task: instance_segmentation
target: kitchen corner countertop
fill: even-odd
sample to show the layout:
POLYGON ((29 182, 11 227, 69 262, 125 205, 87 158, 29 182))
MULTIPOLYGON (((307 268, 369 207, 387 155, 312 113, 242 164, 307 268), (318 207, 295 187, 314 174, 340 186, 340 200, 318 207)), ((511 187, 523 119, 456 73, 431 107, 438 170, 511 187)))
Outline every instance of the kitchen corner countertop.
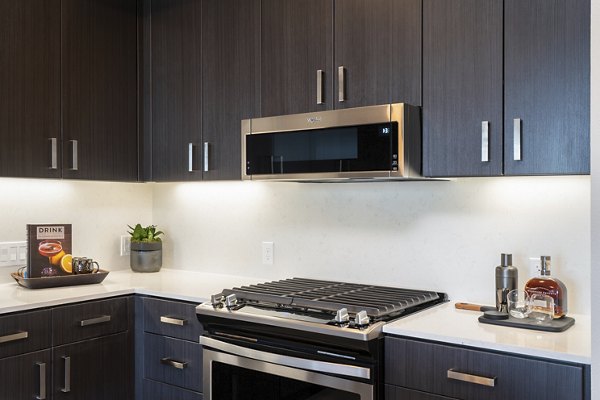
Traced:
POLYGON ((455 309, 454 303, 446 303, 397 320, 384 326, 384 332, 388 334, 417 338, 490 350, 494 350, 522 355, 586 364, 591 364, 591 317, 584 315, 568 315, 575 319, 575 325, 563 332, 557 333, 483 324, 478 322, 479 312, 455 309))
POLYGON ((131 294, 138 294, 155 296, 200 303, 210 299, 210 296, 230 287, 258 283, 264 281, 256 278, 189 271, 163 268, 159 273, 137 273, 130 270, 111 271, 102 283, 98 284, 71 286, 33 290, 21 287, 15 281, 0 284, 0 314, 8 313, 77 302, 131 294))

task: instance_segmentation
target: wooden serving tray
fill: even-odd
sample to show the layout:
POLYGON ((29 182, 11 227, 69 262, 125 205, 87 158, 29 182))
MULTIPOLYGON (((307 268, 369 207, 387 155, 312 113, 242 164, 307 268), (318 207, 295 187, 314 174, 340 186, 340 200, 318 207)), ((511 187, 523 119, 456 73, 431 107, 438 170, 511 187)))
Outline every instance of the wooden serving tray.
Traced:
POLYGON ((100 283, 105 279, 109 272, 105 270, 100 269, 97 273, 93 273, 72 275, 48 277, 32 278, 26 278, 15 272, 11 273, 11 275, 20 286, 31 289, 37 289, 57 287, 78 285, 93 284, 100 283))

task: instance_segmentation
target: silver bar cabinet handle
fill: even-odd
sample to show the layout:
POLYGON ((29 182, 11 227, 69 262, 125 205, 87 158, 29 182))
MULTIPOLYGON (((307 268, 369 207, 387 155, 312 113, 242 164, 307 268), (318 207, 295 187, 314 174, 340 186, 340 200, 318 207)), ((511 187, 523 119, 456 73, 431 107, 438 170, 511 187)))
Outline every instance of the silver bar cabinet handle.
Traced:
POLYGON ((168 358, 163 358, 160 360, 161 364, 173 367, 177 369, 183 369, 187 367, 189 363, 185 362, 182 362, 168 358))
POLYGON ((46 365, 45 363, 37 362, 36 364, 39 368, 39 395, 35 397, 38 400, 45 400, 46 398, 46 365))
POLYGON ((175 318, 166 316, 161 316, 160 318, 160 322, 167 324, 177 325, 178 326, 182 326, 186 325, 188 321, 184 319, 175 318))
POLYGON ((481 161, 484 162, 489 162, 489 129, 490 125, 489 121, 482 121, 481 140, 481 161))
POLYGON ((521 146, 522 134, 522 121, 519 117, 513 120, 514 123, 513 128, 513 158, 516 162, 522 160, 522 150, 521 146))
POLYGON ((24 332, 20 332, 3 336, 0 336, 0 343, 4 343, 14 341, 20 340, 28 338, 28 332, 26 331, 22 331, 24 332))
POLYGON ((324 103, 323 96, 323 84, 324 80, 323 79, 324 75, 324 71, 320 69, 318 70, 317 71, 317 80, 316 78, 317 84, 317 104, 322 104, 324 103))
POLYGON ((495 386, 496 377, 491 378, 474 375, 459 372, 452 369, 447 370, 447 378, 449 379, 461 381, 475 384, 484 386, 493 387, 495 386))
POLYGON ((338 96, 339 102, 344 102, 345 100, 345 68, 344 66, 340 66, 339 68, 338 66, 338 96))
POLYGON ((65 387, 61 388, 61 392, 67 393, 71 391, 71 360, 69 356, 61 356, 64 361, 64 386, 65 387))
POLYGON ((54 169, 55 171, 58 167, 58 156, 57 151, 58 151, 57 147, 58 141, 57 143, 57 138, 49 138, 49 140, 51 144, 51 160, 49 169, 54 169))
POLYGON ((194 170, 194 165, 193 161, 194 157, 194 144, 192 143, 188 143, 188 172, 193 172, 194 170))
POLYGON ((76 171, 78 170, 78 141, 76 140, 70 140, 71 147, 72 153, 72 164, 70 169, 76 171))
POLYGON ((80 321, 80 326, 86 326, 98 324, 108 322, 112 319, 110 315, 104 315, 99 317, 83 320, 80 321))
POLYGON ((209 142, 204 142, 203 145, 204 154, 203 161, 203 172, 208 172, 209 170, 209 142))

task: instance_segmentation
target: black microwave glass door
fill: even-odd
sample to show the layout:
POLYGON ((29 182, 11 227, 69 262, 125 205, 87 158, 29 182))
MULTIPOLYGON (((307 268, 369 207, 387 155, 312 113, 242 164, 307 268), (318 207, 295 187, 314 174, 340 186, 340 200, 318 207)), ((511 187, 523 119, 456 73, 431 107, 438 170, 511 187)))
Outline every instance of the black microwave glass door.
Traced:
POLYGON ((397 123, 382 123, 367 125, 299 131, 258 134, 246 136, 246 175, 253 175, 294 174, 305 173, 327 173, 369 171, 387 171, 394 170, 397 165, 392 162, 397 160, 398 138, 397 123))
POLYGON ((311 400, 315 399, 324 400, 361 400, 359 395, 302 381, 282 377, 218 362, 212 362, 212 400, 311 400))

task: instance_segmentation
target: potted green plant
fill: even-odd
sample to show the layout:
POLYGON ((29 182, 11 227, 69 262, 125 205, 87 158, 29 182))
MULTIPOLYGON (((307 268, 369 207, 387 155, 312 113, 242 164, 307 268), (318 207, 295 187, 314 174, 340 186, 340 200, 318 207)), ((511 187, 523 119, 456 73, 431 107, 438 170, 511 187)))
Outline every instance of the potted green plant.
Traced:
POLYGON ((130 266, 133 271, 140 272, 158 272, 162 266, 162 240, 159 236, 164 233, 161 231, 157 231, 155 225, 150 225, 146 227, 142 227, 140 223, 134 227, 128 226, 131 230, 127 232, 131 235, 130 248, 130 266))

